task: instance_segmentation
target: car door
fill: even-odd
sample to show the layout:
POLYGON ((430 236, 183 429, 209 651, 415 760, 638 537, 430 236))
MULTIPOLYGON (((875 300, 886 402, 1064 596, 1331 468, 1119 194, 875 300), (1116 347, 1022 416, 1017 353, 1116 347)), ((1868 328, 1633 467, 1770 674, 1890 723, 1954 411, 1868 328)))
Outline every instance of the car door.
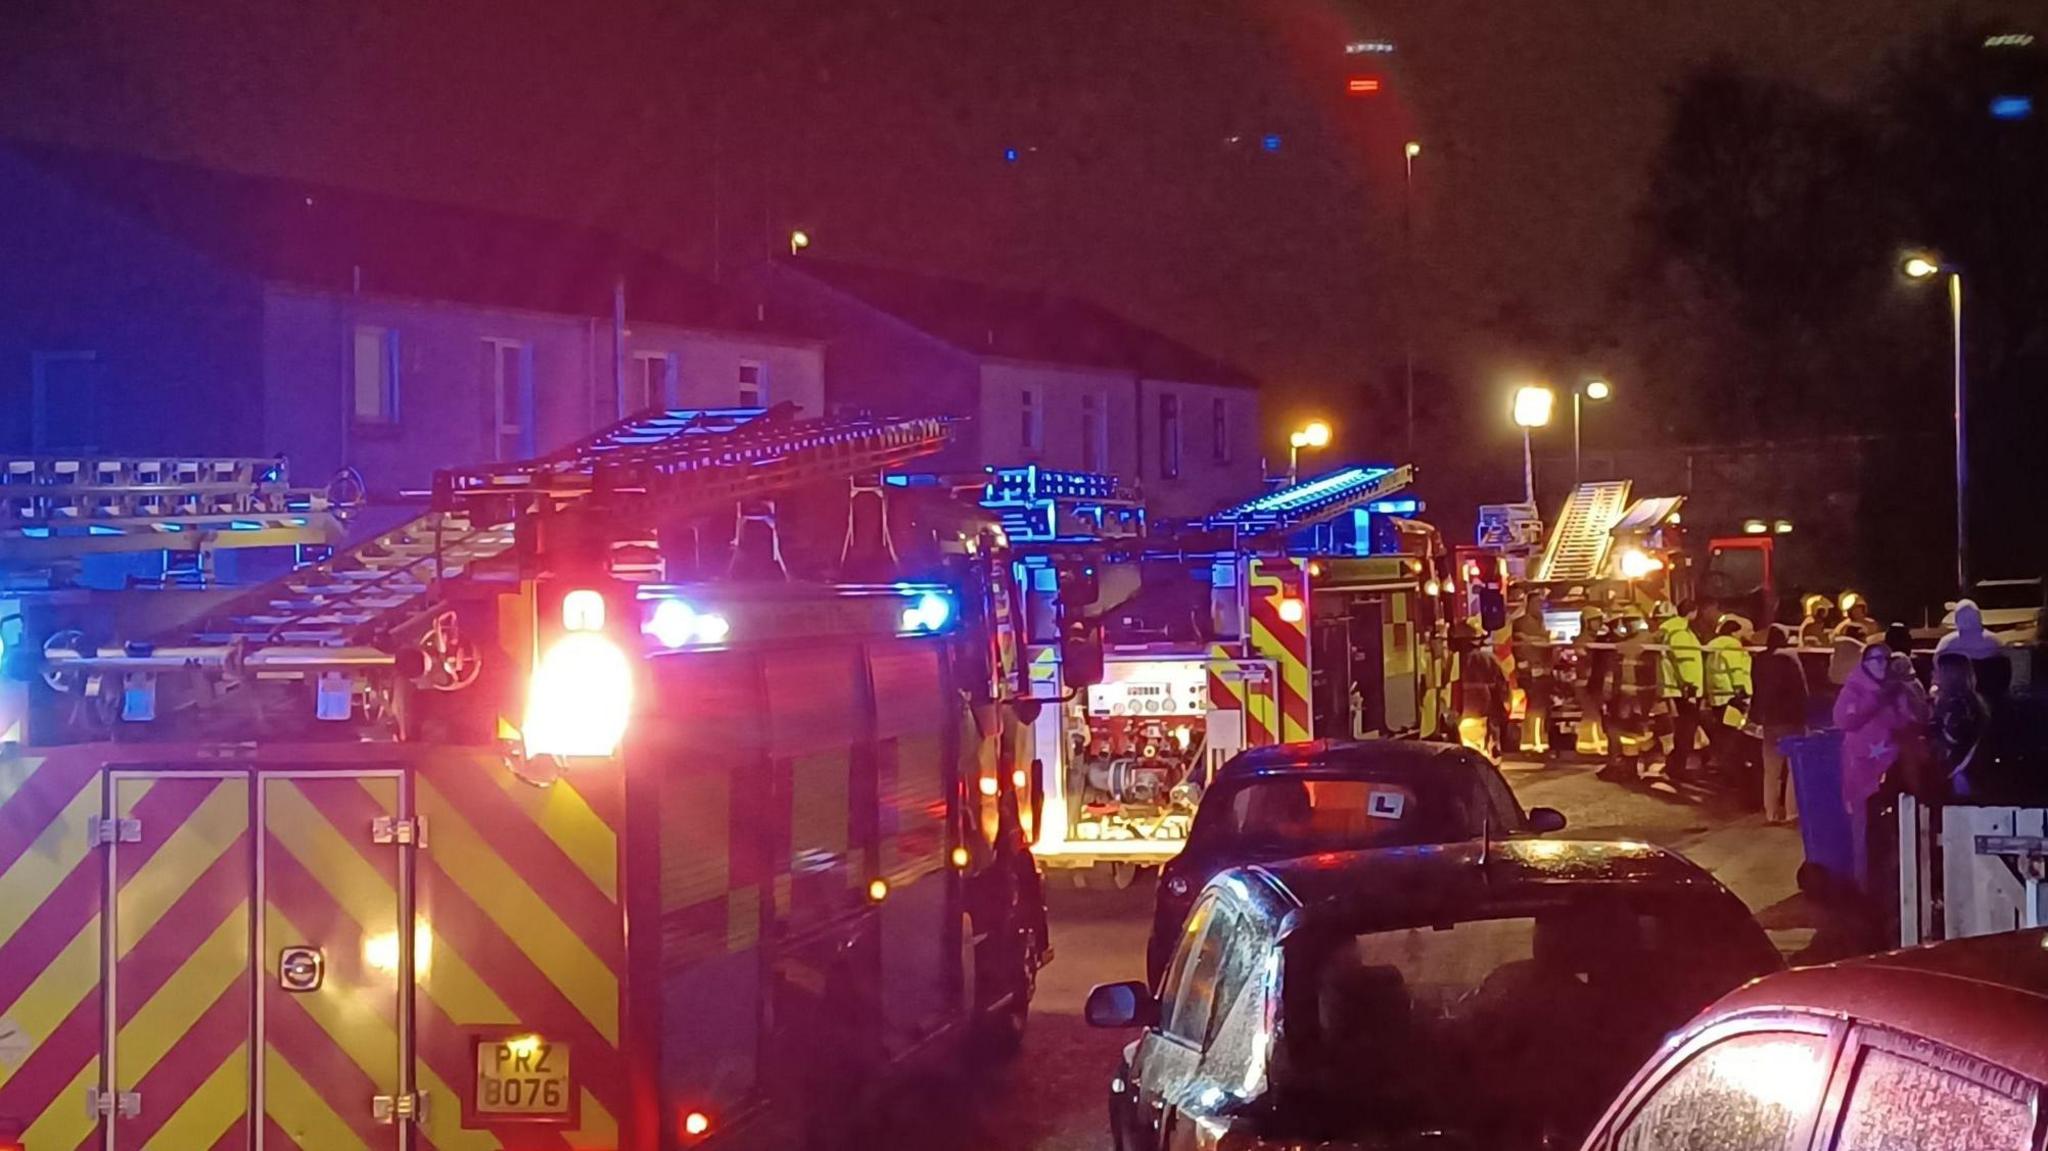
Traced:
POLYGON ((1888 1151, 1892 1148, 1913 1148, 1917 1151, 2032 1151, 2036 1146, 2036 1118, 2041 1100, 2041 1085, 2023 1076, 1925 1038, 1865 1025, 1854 1028, 1838 1070, 1823 1128, 1832 1138, 1815 1144, 1830 1151, 1888 1151))
POLYGON ((1213 891, 1203 896, 1191 911, 1162 985, 1157 1023, 1142 1034, 1129 1056, 1131 1078, 1138 1105, 1128 1122, 1123 1145, 1126 1151, 1153 1151, 1165 1147, 1175 1106, 1193 1096, 1223 963, 1226 940, 1235 915, 1213 891))
POLYGON ((1665 1053, 1631 1085, 1585 1145, 1593 1151, 1805 1151, 1810 1145, 1840 1044, 1838 1025, 1812 1017, 1788 1015, 1737 1019, 1710 1026, 1665 1053))

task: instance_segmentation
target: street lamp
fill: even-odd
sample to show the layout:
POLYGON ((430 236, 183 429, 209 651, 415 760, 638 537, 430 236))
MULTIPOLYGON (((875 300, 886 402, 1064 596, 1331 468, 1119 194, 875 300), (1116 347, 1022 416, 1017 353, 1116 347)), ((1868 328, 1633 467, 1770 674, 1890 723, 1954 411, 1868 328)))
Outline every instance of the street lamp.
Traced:
POLYGON ((1330 445, 1332 434, 1329 424, 1321 420, 1313 420, 1302 427, 1290 433, 1289 440, 1290 455, 1289 459, 1288 482, 1290 486, 1298 481, 1298 455, 1303 448, 1321 449, 1330 445))
POLYGON ((1513 421, 1522 428, 1524 444, 1525 502, 1532 506, 1535 502, 1531 429, 1547 426, 1550 422, 1555 400, 1554 392, 1547 386, 1529 385, 1519 388, 1514 396, 1513 421))
POLYGON ((1572 409, 1574 479, 1575 488, 1581 481, 1581 399, 1603 402, 1612 396, 1612 387, 1608 381, 1595 378, 1573 388, 1572 409))
POLYGON ((810 245, 810 238, 806 232, 800 229, 792 231, 789 238, 790 250, 793 256, 810 245))
POLYGON ((1413 314, 1414 278, 1413 200, 1414 161, 1422 152, 1422 144, 1415 139, 1404 143, 1403 248, 1403 286, 1400 318, 1404 348, 1404 428, 1407 453, 1412 461, 1415 452, 1414 369, 1413 314))
POLYGON ((1925 281, 1946 273, 1951 317, 1953 372, 1953 411, 1956 535, 1956 574, 1959 595, 1968 596, 1970 589, 1968 554, 1968 473, 1966 383, 1963 343, 1963 286, 1959 267, 1944 264, 1932 253, 1912 253, 1902 262, 1901 271, 1910 280, 1925 281))

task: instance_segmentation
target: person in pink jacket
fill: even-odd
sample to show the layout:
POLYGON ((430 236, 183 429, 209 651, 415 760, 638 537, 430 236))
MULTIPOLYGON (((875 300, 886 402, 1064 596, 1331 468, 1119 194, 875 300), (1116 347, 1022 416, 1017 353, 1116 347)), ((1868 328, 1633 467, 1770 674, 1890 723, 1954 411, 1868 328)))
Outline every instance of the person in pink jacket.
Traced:
POLYGON ((1857 881, 1868 890, 1868 830, 1873 804, 1888 771, 1904 757, 1923 754, 1930 711, 1926 694, 1912 674, 1910 660, 1896 659, 1882 641, 1865 645, 1856 670, 1847 677, 1833 706, 1833 722, 1842 732, 1842 796, 1850 819, 1857 881))

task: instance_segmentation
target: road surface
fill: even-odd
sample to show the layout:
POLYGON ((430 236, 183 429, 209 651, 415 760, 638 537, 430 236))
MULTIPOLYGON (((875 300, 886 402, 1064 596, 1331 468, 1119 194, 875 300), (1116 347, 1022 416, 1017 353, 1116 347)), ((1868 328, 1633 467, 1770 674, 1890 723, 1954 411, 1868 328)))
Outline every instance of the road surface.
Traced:
MULTIPOLYGON (((1105 885, 1078 887, 1068 872, 1048 875, 1056 961, 1044 971, 1022 1056, 1013 1063, 967 1082, 934 1082, 908 1092, 897 1108, 890 1145, 918 1151, 1107 1151, 1106 1083, 1128 1034, 1088 1029, 1079 1015, 1088 990, 1095 983, 1140 978, 1153 890, 1144 882, 1120 892, 1105 885)), ((1768 826, 1758 816, 1709 797, 1670 799, 1598 781, 1590 768, 1509 763, 1504 771, 1525 807, 1552 806, 1570 820, 1565 836, 1643 839, 1681 852, 1713 871, 1755 911, 1782 949, 1791 954, 1806 945, 1812 933, 1794 879, 1802 854, 1796 829, 1768 826)))

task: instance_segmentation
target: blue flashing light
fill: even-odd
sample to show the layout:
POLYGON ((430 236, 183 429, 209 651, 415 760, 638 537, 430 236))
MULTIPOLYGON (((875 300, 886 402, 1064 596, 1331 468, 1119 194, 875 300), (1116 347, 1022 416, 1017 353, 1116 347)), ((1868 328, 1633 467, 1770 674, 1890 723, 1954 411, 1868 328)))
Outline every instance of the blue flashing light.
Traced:
POLYGON ((21 529, 23 537, 34 539, 46 539, 50 537, 52 531, 47 527, 25 527, 21 529))
POLYGON ((884 476, 883 480, 884 484, 889 486, 906 487, 910 486, 910 479, 909 475, 892 473, 884 476))
POLYGON ((1014 164, 1019 160, 1019 151, 1014 147, 1010 147, 1005 149, 1003 154, 1005 162, 1014 164))
POLYGON ((92 524, 88 526, 88 535, 101 537, 112 536, 122 536, 127 533, 122 529, 107 525, 92 524))
POLYGON ((1992 98, 1988 111, 1994 119, 2013 121, 2031 118, 2034 111, 2034 102, 2031 96, 2023 95, 2003 95, 1992 98))
POLYGON ((232 531, 252 531, 261 530, 262 526, 259 522, 246 520, 232 520, 229 526, 232 531))
POLYGON ((166 523, 157 526, 163 531, 173 533, 183 532, 186 526, 176 523, 166 523))
POLYGON ((1262 148, 1268 152, 1279 152, 1282 145, 1282 138, 1278 133, 1264 135, 1261 144, 1262 148))
POLYGON ((927 591, 918 593, 912 606, 904 609, 901 619, 901 631, 908 633, 935 633, 943 629, 952 618, 953 608, 949 599, 942 594, 927 591))
POLYGON ((1414 499, 1375 501, 1367 506, 1367 511, 1374 514, 1405 516, 1413 515, 1420 511, 1420 502, 1414 499))

